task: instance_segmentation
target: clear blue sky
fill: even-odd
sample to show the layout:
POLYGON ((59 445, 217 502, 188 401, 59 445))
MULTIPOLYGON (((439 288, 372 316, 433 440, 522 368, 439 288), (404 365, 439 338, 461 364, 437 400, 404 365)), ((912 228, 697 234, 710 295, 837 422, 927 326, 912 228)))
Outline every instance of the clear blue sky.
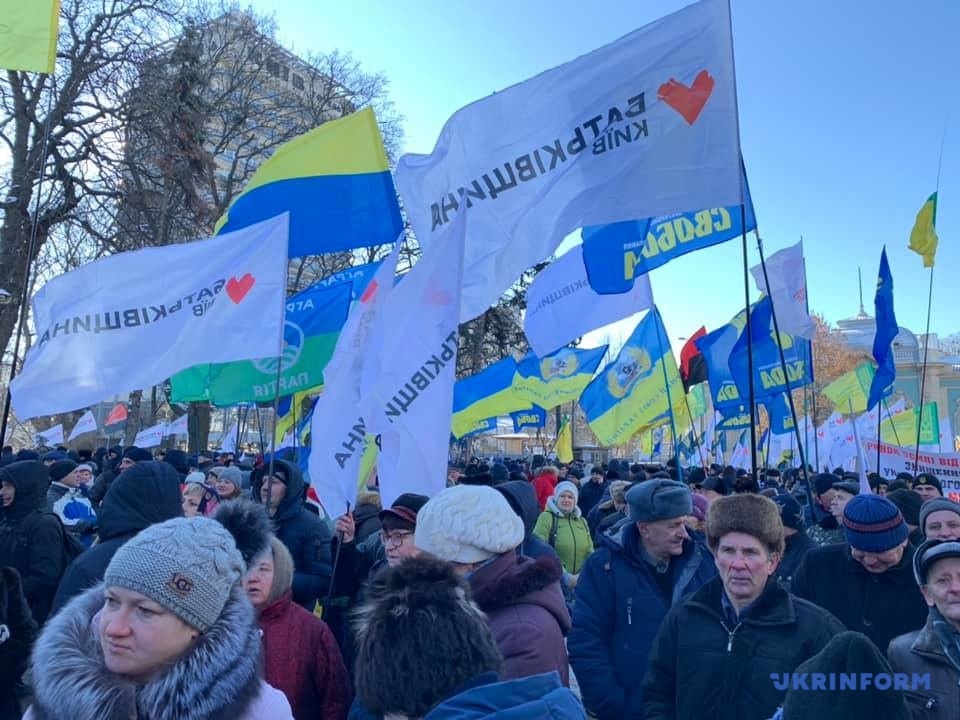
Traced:
MULTIPOLYGON (((916 212, 935 186, 941 141, 946 127, 938 223, 940 241, 934 285, 932 331, 944 335, 959 332, 960 270, 960 101, 955 73, 960 66, 955 30, 960 26, 960 4, 954 0, 811 1, 796 3, 733 0, 733 21, 743 151, 760 228, 768 254, 804 237, 811 308, 834 322, 858 311, 857 267, 863 267, 866 310, 872 314, 873 293, 881 248, 886 243, 895 282, 895 305, 900 324, 922 333, 924 326, 929 272, 906 246, 916 212)), ((255 0, 255 7, 276 13, 280 40, 298 52, 338 49, 351 52, 369 71, 382 71, 391 79, 391 97, 406 119, 406 151, 428 153, 449 116, 463 105, 589 51, 689 3, 679 0, 592 4, 567 0, 488 0, 479 4, 458 0, 354 0, 339 3, 304 0, 255 0)), ((652 272, 652 285, 672 338, 691 334, 701 323, 711 329, 725 322, 743 305, 742 256, 738 240, 686 256, 652 272)), ((750 264, 757 262, 756 248, 751 247, 750 264)))

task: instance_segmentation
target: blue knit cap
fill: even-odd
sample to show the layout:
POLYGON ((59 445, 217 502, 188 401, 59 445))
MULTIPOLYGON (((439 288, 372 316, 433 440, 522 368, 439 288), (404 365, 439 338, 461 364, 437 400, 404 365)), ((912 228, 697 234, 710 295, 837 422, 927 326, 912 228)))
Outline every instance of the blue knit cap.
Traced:
POLYGON ((873 494, 860 494, 850 500, 843 509, 843 526, 848 544, 853 548, 863 552, 882 553, 897 547, 908 537, 909 531, 901 513, 897 506, 885 497, 873 494))

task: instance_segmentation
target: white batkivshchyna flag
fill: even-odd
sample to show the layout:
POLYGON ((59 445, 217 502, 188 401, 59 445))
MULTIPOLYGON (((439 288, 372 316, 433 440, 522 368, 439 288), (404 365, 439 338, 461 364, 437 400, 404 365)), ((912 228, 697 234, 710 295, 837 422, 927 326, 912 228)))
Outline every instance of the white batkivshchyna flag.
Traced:
POLYGON ((58 424, 44 431, 37 433, 37 438, 42 444, 51 445, 61 445, 64 441, 63 424, 58 424))
POLYGON ((73 440, 83 434, 97 430, 96 420, 92 411, 88 409, 81 417, 71 431, 67 439, 68 442, 73 440))
POLYGON ((38 339, 27 354, 22 372, 10 384, 14 408, 21 420, 97 404, 102 398, 158 384, 184 368, 199 364, 224 363, 277 355, 282 342, 286 294, 288 219, 286 214, 232 233, 204 240, 107 256, 48 282, 33 298, 33 316, 38 339))
POLYGON ((731 455, 730 461, 730 465, 736 468, 743 468, 750 469, 751 462, 750 459, 750 450, 739 441, 735 446, 731 455))
POLYGON ((778 251, 766 259, 767 276, 770 282, 769 289, 764 278, 762 264, 751 268, 751 273, 760 292, 769 295, 775 311, 780 332, 813 340, 817 326, 807 310, 807 288, 802 241, 796 244, 778 251))
POLYGON ((462 213, 424 254, 395 290, 389 302, 377 318, 371 338, 372 362, 364 368, 364 393, 363 410, 370 432, 382 436, 377 468, 382 502, 386 508, 403 492, 413 492, 431 497, 445 487, 455 379, 463 263, 463 234, 469 213, 462 213))
POLYGON ((631 290, 625 293, 600 295, 590 286, 583 260, 582 246, 578 245, 552 263, 535 277, 527 291, 527 306, 524 318, 524 330, 531 347, 539 357, 544 357, 591 331, 649 308, 654 304, 648 273, 637 277, 631 290))
POLYGON ((238 422, 235 421, 223 434, 221 437, 220 448, 220 453, 235 453, 237 449, 237 435, 239 431, 239 427, 238 422))
POLYGON ((138 432, 134 440, 133 445, 140 448, 147 448, 156 447, 160 445, 164 436, 166 435, 166 423, 159 423, 138 432))
POLYGON ((396 267, 402 242, 398 239, 390 255, 383 261, 358 302, 352 307, 330 360, 324 370, 325 392, 316 399, 311 418, 311 448, 308 460, 308 470, 312 487, 326 510, 334 517, 341 515, 349 504, 355 504, 361 463, 367 431, 360 412, 362 376, 365 364, 372 361, 369 345, 370 334, 377 316, 394 291, 396 267))
POLYGON ((466 232, 462 321, 481 315, 528 268, 552 254, 566 235, 581 227, 740 204, 742 189, 732 42, 728 0, 701 0, 592 52, 461 108, 446 123, 431 155, 403 155, 396 170, 396 185, 421 246, 429 248, 464 208, 470 208, 466 232))
POLYGON ((166 435, 183 436, 188 435, 188 414, 186 413, 167 425, 166 430, 166 435))

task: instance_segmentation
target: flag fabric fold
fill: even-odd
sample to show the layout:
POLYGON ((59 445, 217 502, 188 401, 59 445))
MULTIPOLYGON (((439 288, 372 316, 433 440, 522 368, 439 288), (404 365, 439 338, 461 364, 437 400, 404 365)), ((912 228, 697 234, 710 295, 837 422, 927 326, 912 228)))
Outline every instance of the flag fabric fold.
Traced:
POLYGON ((215 227, 218 234, 229 232, 283 213, 290 213, 289 258, 392 243, 404 228, 387 156, 373 110, 369 107, 355 113, 326 122, 280 146, 256 171, 242 193, 236 197, 215 227))
POLYGON ((37 433, 38 445, 43 445, 54 446, 63 444, 64 440, 63 426, 62 423, 37 433))
POLYGON ((569 416, 564 416, 557 437, 555 450, 557 458, 560 463, 567 464, 571 463, 574 459, 572 443, 572 426, 569 416))
POLYGON ((68 443, 81 435, 97 430, 97 425, 96 420, 92 411, 88 409, 76 423, 67 438, 68 443))
POLYGON ((751 273, 760 292, 770 297, 777 319, 778 327, 781 333, 812 340, 816 331, 816 324, 807 309, 807 289, 805 263, 801 241, 795 245, 779 250, 765 260, 767 278, 771 282, 768 288, 763 271, 763 263, 751 268, 751 273))
POLYGON ((707 332, 705 327, 701 327, 686 341, 681 350, 680 357, 680 372, 685 392, 689 393, 692 386, 707 381, 707 366, 703 355, 696 343, 700 339, 706 336, 707 332))
POLYGON ((583 259, 583 247, 578 245, 553 262, 536 276, 526 292, 527 306, 524 317, 524 330, 531 347, 536 354, 543 357, 591 331, 649 308, 654 304, 648 275, 637 279, 630 292, 616 295, 601 295, 590 287, 583 259))
POLYGON ((923 264, 925 268, 932 268, 935 263, 935 257, 938 245, 938 237, 936 231, 936 217, 938 197, 938 193, 934 192, 927 200, 921 208, 916 217, 915 222, 910 234, 909 248, 923 257, 923 264))
POLYGON ((650 271, 688 253, 741 237, 743 233, 756 230, 757 224, 746 174, 742 170, 741 189, 744 205, 742 213, 740 204, 704 209, 584 228, 582 232, 584 264, 590 285, 596 293, 605 295, 626 293, 640 278, 645 277, 650 271))
POLYGON ((683 399, 684 395, 678 369, 658 311, 655 306, 639 323, 613 362, 609 363, 586 388, 580 398, 580 404, 593 431, 603 445, 618 445, 627 441, 636 433, 674 415, 678 433, 685 432, 690 423, 683 399))
POLYGON ((362 384, 364 365, 374 362, 370 349, 370 335, 374 323, 395 290, 395 274, 401 243, 397 242, 389 256, 383 261, 358 303, 354 305, 339 336, 332 356, 325 369, 326 389, 313 406, 309 421, 312 445, 308 460, 308 469, 312 487, 324 506, 333 516, 339 516, 349 504, 355 503, 362 460, 370 433, 359 408, 363 395, 362 384))
POLYGON ((854 412, 861 413, 867 410, 868 396, 875 372, 871 363, 865 362, 833 381, 823 389, 823 394, 832 401, 840 413, 854 412))
POLYGON ((444 229, 468 209, 461 320, 481 315, 527 269, 552 254, 566 235, 581 227, 740 203, 741 190, 735 87, 729 12, 727 0, 701 0, 592 52, 461 108, 447 121, 431 155, 404 155, 397 164, 396 179, 407 214, 422 246, 431 249, 444 229))
POLYGON ((517 396, 521 401, 549 410, 564 403, 576 401, 593 378, 606 353, 607 345, 591 349, 563 348, 541 359, 530 352, 517 364, 513 387, 517 396))
POLYGON ((887 392, 888 388, 892 386, 896 377, 896 368, 892 344, 899 331, 894 309, 893 294, 893 280, 884 246, 881 257, 875 300, 876 330, 873 346, 873 356, 878 366, 870 386, 867 407, 872 409, 887 392))
POLYGON ((50 74, 54 72, 57 46, 60 0, 0 0, 0 20, 3 30, 0 34, 0 68, 11 70, 31 71, 50 74))
POLYGON ((521 430, 528 429, 536 429, 545 427, 546 423, 546 410, 537 406, 532 406, 531 408, 511 413, 510 416, 513 422, 514 432, 518 434, 521 430))
POLYGON ((513 357, 507 357, 487 367, 478 373, 460 380, 454 385, 453 404, 452 433, 458 439, 475 432, 477 427, 490 418, 495 419, 527 406, 529 402, 518 394, 513 386, 517 365, 513 357))
POLYGON ((271 402, 277 394, 284 396, 323 385, 323 371, 332 354, 340 331, 346 320, 352 295, 352 282, 342 282, 334 285, 314 285, 287 299, 284 326, 284 347, 279 359, 275 349, 271 356, 225 364, 193 366, 176 374, 171 378, 171 402, 205 401, 223 407, 252 402, 271 402))
POLYGON ((225 363, 277 354, 281 343, 286 295, 288 216, 283 215, 229 234, 195 242, 150 248, 104 257, 51 280, 33 296, 33 314, 38 337, 26 356, 23 368, 10 385, 15 410, 21 419, 91 407, 106 397, 158 384, 187 367, 207 363, 225 363), (123 278, 123 283, 103 283, 104 277, 123 278))

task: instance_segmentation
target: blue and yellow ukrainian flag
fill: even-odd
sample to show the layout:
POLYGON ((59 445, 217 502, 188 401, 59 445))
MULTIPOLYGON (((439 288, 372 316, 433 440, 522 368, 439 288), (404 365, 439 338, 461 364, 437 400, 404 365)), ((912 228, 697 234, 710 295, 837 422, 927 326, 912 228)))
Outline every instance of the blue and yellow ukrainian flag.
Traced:
POLYGON ((52 73, 55 68, 60 0, 0 0, 0 68, 15 70, 52 73))
POLYGON ((513 383, 517 365, 513 358, 508 357, 471 376, 457 381, 454 387, 452 434, 459 439, 475 431, 483 422, 528 406, 530 402, 518 396, 513 387, 513 383))
POLYGON ((688 418, 683 402, 684 392, 677 365, 657 309, 653 308, 639 323, 615 360, 606 366, 584 391, 579 400, 589 424, 601 444, 610 446, 624 444, 638 431, 662 422, 673 414, 678 433, 684 431, 688 418), (669 385, 669 394, 673 409, 668 401, 668 390, 664 380, 664 367, 669 385))
POLYGON ((373 110, 366 108, 359 112, 328 122, 280 146, 274 154, 259 167, 243 192, 235 199, 216 225, 217 234, 229 232, 257 223, 286 212, 290 213, 289 258, 391 243, 396 240, 403 227, 396 194, 383 143, 373 110))
POLYGON ((548 410, 564 403, 577 400, 591 381, 607 350, 607 345, 594 349, 563 348, 541 359, 529 352, 517 366, 517 375, 514 381, 514 386, 519 396, 523 397, 528 403, 548 410))

